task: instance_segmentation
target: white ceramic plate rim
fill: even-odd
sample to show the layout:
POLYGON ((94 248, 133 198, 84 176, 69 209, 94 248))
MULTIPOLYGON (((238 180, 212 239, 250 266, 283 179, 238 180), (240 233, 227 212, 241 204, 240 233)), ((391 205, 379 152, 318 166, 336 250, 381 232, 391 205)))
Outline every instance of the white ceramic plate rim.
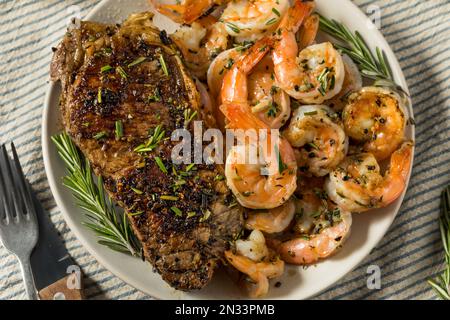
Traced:
MULTIPOLYGON (((207 295, 201 294, 179 294, 174 291, 169 295, 159 287, 150 286, 140 281, 133 271, 124 272, 123 267, 119 261, 126 262, 123 258, 100 248, 93 235, 88 234, 86 229, 80 223, 72 211, 74 205, 66 200, 68 191, 61 184, 62 175, 53 170, 54 159, 56 151, 51 142, 52 127, 56 125, 50 121, 52 108, 57 108, 53 102, 58 91, 58 84, 50 83, 45 100, 42 124, 42 143, 44 164, 50 187, 56 202, 70 228, 84 247, 96 258, 98 262, 125 282, 155 298, 216 298, 216 294, 207 295)), ((384 223, 383 229, 370 237, 371 246, 362 250, 341 269, 318 285, 299 292, 275 297, 269 296, 271 298, 305 299, 318 294, 338 281, 357 266, 381 240, 389 228, 398 212, 405 194, 406 189, 402 195, 395 203, 388 207, 384 223)), ((406 81, 396 58, 385 39, 377 29, 373 27, 371 36, 375 39, 375 43, 385 51, 396 80, 403 88, 407 88, 406 81)), ((340 11, 332 15, 338 22, 340 17, 351 12, 355 20, 370 23, 367 17, 360 11, 358 7, 348 0, 341 0, 339 4, 340 11)), ((89 20, 108 5, 111 0, 102 0, 89 14, 85 19, 89 20)), ((415 134, 413 125, 409 130, 409 136, 414 140, 415 134)), ((231 294, 231 296, 240 299, 245 297, 238 294, 231 294)), ((324 0, 319 0, 317 4, 324 6, 324 0)), ((409 112, 411 117, 414 116, 410 105, 409 112)), ((151 267, 148 267, 148 272, 151 272, 151 267)), ((224 297, 219 294, 219 299, 224 297)))

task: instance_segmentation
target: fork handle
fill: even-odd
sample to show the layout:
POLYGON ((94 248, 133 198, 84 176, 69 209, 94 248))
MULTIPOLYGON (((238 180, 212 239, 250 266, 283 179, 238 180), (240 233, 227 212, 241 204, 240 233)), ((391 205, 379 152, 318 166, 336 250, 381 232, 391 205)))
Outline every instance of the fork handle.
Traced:
POLYGON ((39 291, 39 296, 41 300, 83 300, 84 298, 83 292, 81 288, 69 288, 71 287, 67 284, 72 281, 73 275, 69 275, 39 291))
POLYGON ((21 257, 19 258, 19 262, 23 277, 25 289, 29 300, 38 300, 37 291, 34 282, 31 266, 30 262, 30 258, 29 256, 27 257, 21 257))

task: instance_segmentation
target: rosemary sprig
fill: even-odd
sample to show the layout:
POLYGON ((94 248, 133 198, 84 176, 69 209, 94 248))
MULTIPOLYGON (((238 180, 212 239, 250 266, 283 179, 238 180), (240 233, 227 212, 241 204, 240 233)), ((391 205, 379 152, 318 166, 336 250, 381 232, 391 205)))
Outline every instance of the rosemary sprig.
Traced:
POLYGON ((359 32, 357 30, 353 33, 344 25, 334 20, 330 20, 320 15, 320 29, 326 33, 339 40, 344 44, 333 44, 338 50, 347 55, 357 64, 360 71, 364 77, 375 80, 374 85, 388 87, 407 95, 407 94, 402 87, 395 83, 390 66, 383 51, 378 46, 375 50, 375 56, 369 48, 359 32))
POLYGON ((429 279, 428 282, 434 290, 439 297, 444 300, 450 300, 450 186, 446 186, 448 187, 442 192, 441 199, 441 210, 440 225, 440 229, 445 255, 444 259, 445 263, 445 268, 442 274, 438 276, 434 279, 429 279))
POLYGON ((137 256, 140 255, 141 249, 139 242, 135 237, 127 220, 125 214, 120 215, 115 209, 114 205, 104 191, 103 182, 101 177, 97 177, 97 183, 95 183, 90 164, 78 150, 73 142, 66 133, 63 133, 52 136, 52 140, 56 146, 58 153, 65 163, 68 172, 63 181, 63 185, 70 189, 77 201, 77 205, 86 211, 85 215, 89 221, 83 223, 97 234, 99 239, 99 243, 108 247, 113 250, 137 256))
POLYGON ((192 109, 189 108, 184 110, 184 128, 187 129, 192 121, 198 114, 198 112, 196 111, 193 112, 192 109))
POLYGON ((163 140, 165 136, 165 132, 162 127, 162 125, 158 125, 154 130, 153 134, 150 137, 147 142, 138 146, 133 150, 138 153, 150 152, 154 150, 160 143, 163 140))

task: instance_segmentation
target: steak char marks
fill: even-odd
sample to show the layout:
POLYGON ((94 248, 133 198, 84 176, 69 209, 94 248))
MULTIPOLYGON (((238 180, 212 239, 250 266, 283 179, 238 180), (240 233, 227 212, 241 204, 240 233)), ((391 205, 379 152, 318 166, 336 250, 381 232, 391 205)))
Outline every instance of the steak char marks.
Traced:
POLYGON ((228 245, 242 229, 242 210, 235 202, 223 179, 222 167, 214 165, 173 165, 170 154, 176 142, 169 140, 173 130, 185 127, 187 115, 197 113, 195 120, 203 120, 206 126, 215 127, 214 119, 207 110, 202 109, 197 89, 174 50, 168 37, 151 25, 152 13, 143 13, 131 16, 121 25, 107 25, 90 22, 82 22, 80 28, 69 30, 61 43, 55 50, 51 71, 52 81, 61 80, 62 92, 60 104, 64 127, 91 164, 96 174, 102 176, 108 193, 126 211, 134 231, 143 246, 145 257, 170 285, 179 290, 201 289, 209 282, 228 245), (158 131, 158 127, 166 133, 160 141, 148 141, 158 131), (139 152, 135 149, 147 145, 151 151, 139 152))

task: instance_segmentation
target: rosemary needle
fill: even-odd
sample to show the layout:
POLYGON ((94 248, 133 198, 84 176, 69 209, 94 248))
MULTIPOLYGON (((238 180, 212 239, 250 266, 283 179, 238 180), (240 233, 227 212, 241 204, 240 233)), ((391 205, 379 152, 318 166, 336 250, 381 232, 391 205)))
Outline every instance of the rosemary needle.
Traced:
POLYGON ((446 186, 448 187, 442 192, 441 201, 440 231, 444 250, 445 256, 444 256, 445 268, 442 274, 438 275, 435 279, 429 279, 428 282, 434 290, 438 297, 444 300, 450 300, 450 186, 446 186))
POLYGON ((77 201, 77 205, 86 211, 85 214, 88 220, 83 224, 95 232, 98 237, 99 243, 119 252, 128 253, 132 255, 139 256, 141 251, 141 246, 132 231, 125 214, 119 214, 115 209, 114 205, 105 193, 102 178, 98 177, 95 183, 89 162, 84 157, 78 150, 73 142, 66 133, 63 133, 52 136, 52 140, 56 146, 58 153, 65 163, 67 170, 67 174, 63 180, 63 185, 70 189, 77 201))
POLYGON ((383 51, 377 47, 374 55, 367 45, 359 32, 352 33, 346 26, 334 20, 330 20, 320 15, 320 28, 321 30, 342 42, 342 44, 333 44, 337 49, 343 53, 348 55, 357 65, 362 75, 367 78, 375 80, 374 86, 385 86, 407 95, 407 93, 394 81, 391 69, 383 51))

